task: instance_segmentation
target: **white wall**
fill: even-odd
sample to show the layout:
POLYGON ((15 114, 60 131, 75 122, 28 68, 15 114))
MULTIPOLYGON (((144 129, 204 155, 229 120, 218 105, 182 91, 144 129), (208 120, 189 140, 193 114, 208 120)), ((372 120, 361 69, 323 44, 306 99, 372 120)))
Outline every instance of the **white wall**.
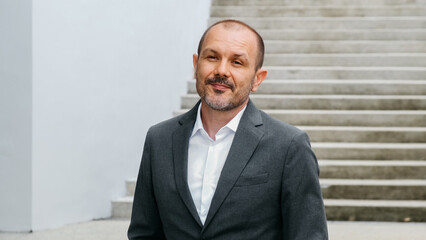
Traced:
POLYGON ((38 230, 99 218, 109 217, 111 213, 111 200, 125 195, 124 180, 137 176, 145 133, 149 126, 172 116, 172 112, 179 109, 180 97, 186 90, 186 82, 193 76, 192 55, 196 50, 199 38, 206 27, 209 14, 210 1, 200 0, 158 0, 152 1, 130 0, 38 0, 33 2, 32 18, 33 30, 32 50, 33 54, 32 95, 32 230, 38 230))
POLYGON ((28 230, 31 226, 31 0, 1 0, 0 5, 0 231, 6 230, 15 231, 28 230))

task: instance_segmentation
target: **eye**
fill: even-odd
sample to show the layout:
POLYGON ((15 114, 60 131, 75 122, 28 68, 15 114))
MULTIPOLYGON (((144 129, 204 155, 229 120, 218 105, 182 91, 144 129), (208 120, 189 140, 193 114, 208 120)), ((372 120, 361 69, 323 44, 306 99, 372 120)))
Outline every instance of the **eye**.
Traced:
POLYGON ((212 55, 208 55, 207 58, 208 59, 216 59, 216 57, 212 55))
POLYGON ((238 65, 242 65, 242 62, 238 60, 234 60, 234 63, 238 65))

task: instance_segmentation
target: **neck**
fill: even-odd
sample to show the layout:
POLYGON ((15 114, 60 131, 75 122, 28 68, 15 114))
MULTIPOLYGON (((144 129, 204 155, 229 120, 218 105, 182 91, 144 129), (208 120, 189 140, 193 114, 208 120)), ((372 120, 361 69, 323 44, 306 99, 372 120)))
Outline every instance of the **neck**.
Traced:
POLYGON ((248 101, 248 98, 247 101, 240 106, 231 110, 225 111, 221 111, 215 110, 210 107, 203 101, 202 100, 201 107, 201 119, 205 130, 212 139, 215 140, 215 136, 218 131, 228 123, 247 105, 248 101))

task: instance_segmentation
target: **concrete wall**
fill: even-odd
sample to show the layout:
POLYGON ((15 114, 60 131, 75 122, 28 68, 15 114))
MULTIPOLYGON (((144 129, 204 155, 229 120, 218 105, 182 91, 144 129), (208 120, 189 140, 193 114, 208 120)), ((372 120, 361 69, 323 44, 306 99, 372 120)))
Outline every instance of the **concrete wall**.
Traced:
POLYGON ((31 225, 31 96, 31 0, 1 0, 0 5, 0 231, 7 230, 14 231, 29 230, 31 225))
POLYGON ((32 230, 38 230, 99 218, 109 217, 111 213, 111 200, 125 195, 124 179, 137 177, 144 137, 149 126, 172 116, 172 112, 179 109, 180 97, 186 90, 186 81, 193 77, 192 55, 195 51, 199 38, 206 27, 209 14, 210 1, 191 0, 187 1, 160 0, 152 1, 128 0, 76 0, 72 1, 38 0, 33 3, 32 17, 33 31, 32 49, 33 55, 32 94, 32 158, 31 162, 32 174, 32 230))

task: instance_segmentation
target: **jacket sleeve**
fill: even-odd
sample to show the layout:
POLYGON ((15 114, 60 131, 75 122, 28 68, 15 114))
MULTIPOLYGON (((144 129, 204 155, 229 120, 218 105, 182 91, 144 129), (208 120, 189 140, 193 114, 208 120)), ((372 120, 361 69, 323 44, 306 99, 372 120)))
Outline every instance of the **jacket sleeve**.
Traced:
POLYGON ((129 240, 161 240, 165 238, 153 190, 151 165, 150 142, 150 131, 148 131, 146 138, 140 167, 135 191, 130 225, 128 231, 128 236, 129 240))
POLYGON ((288 240, 328 240, 327 224, 321 190, 319 182, 319 169, 316 157, 311 148, 309 139, 306 133, 302 133, 295 136, 292 140, 285 158, 285 164, 282 178, 281 213, 283 221, 283 239, 288 240))

